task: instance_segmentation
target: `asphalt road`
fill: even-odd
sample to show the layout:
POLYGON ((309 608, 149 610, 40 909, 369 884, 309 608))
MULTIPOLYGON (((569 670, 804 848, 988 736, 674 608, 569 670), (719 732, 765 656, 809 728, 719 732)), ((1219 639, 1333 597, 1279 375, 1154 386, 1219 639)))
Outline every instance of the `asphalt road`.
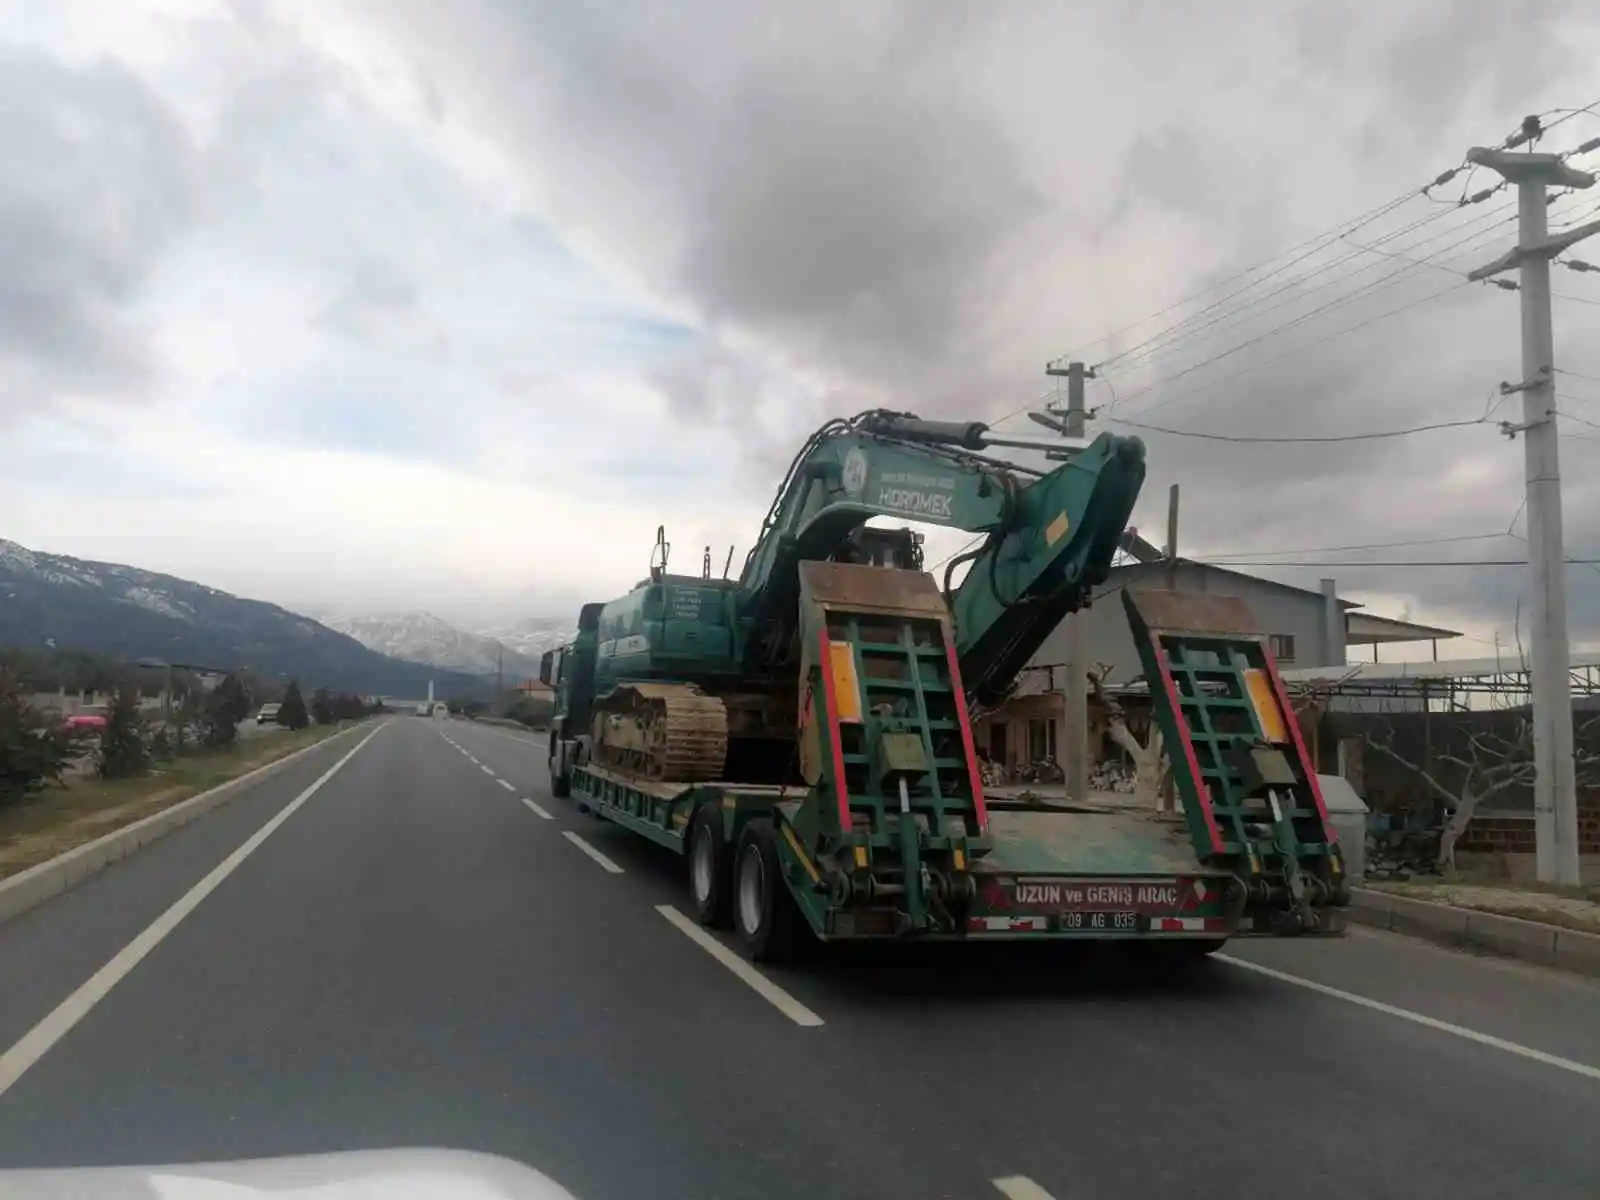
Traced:
POLYGON ((1364 1198, 1590 1197, 1600 1188, 1600 987, 1573 978, 1358 931, 1345 942, 1253 944, 1177 977, 1155 980, 1102 955, 819 955, 786 971, 734 969, 660 910, 689 911, 675 861, 550 797, 538 743, 497 728, 403 716, 332 740, 235 801, 0 929, 0 1167, 193 1161, 403 1145, 486 1150, 529 1162, 586 1200, 650 1197, 901 1197, 1364 1198), (188 894, 181 920, 160 919, 188 894))

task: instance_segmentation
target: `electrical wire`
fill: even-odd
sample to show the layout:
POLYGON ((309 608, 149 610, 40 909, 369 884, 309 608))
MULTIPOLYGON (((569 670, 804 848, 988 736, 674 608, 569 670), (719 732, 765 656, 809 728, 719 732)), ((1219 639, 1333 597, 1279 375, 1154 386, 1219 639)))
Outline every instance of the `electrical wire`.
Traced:
MULTIPOLYGON (((1129 400, 1174 382, 1276 335, 1388 285, 1413 269, 1412 264, 1406 264, 1338 299, 1333 300, 1230 347, 1155 382, 1124 398, 1129 400)), ((1451 243, 1427 258, 1434 258, 1480 236, 1476 234, 1451 243)))
POLYGON ((1487 424, 1488 418, 1477 418, 1434 423, 1393 430, 1341 435, 1275 436, 1226 435, 1192 430, 1179 430, 1122 418, 1107 418, 1113 423, 1147 431, 1200 440, 1246 444, 1324 444, 1383 440, 1442 430, 1487 424))
MULTIPOLYGON (((1260 551, 1236 550, 1218 552, 1216 557, 1221 560, 1246 558, 1256 556, 1317 554, 1402 548, 1480 541, 1512 536, 1508 530, 1490 533, 1401 540, 1384 542, 1260 551)), ((1264 566, 1275 565, 1269 562, 1260 564, 1264 566)))
MULTIPOLYGON (((1096 372, 1116 364, 1123 369, 1141 362, 1147 362, 1171 352, 1172 348, 1208 329, 1236 321, 1251 310, 1303 285, 1322 274, 1364 257, 1376 247, 1400 238, 1455 211, 1455 207, 1433 212, 1366 245, 1348 242, 1347 235, 1339 240, 1352 248, 1349 253, 1294 278, 1236 308, 1185 328, 1179 323, 1122 353, 1095 365, 1096 372)), ((1515 206, 1515 201, 1507 201, 1465 223, 1410 243, 1408 248, 1414 249, 1484 221, 1515 206)), ((1369 263, 1351 272, 1327 280, 1301 293, 1303 298, 1374 269, 1379 263, 1369 263)), ((1483 190, 1466 203, 1474 204, 1487 199, 1507 185, 1503 184, 1483 190)), ((1188 319, 1193 322, 1218 305, 1212 305, 1188 319)))
MULTIPOLYGON (((1078 347, 1054 360, 1071 359, 1090 347, 1097 346, 1175 310, 1269 265, 1278 259, 1319 241, 1361 228, 1426 191, 1426 187, 1422 189, 1411 189, 1357 217, 1316 234, 1280 253, 1226 277, 1212 284, 1181 297, 1159 310, 1078 347)), ((1285 269, 1307 256, 1303 255, 1280 268, 1285 269)), ((1437 185, 1436 179, 1429 187, 1437 185)))
MULTIPOLYGON (((1469 286, 1467 281, 1463 280, 1438 291, 1376 314, 1366 319, 1275 355, 1258 361, 1222 377, 1196 386, 1183 395, 1188 396, 1211 390, 1293 355, 1344 336, 1409 310, 1431 302, 1469 286)), ((1210 359, 1173 376, 1164 378, 1123 396, 1124 402, 1146 395, 1203 366, 1221 356, 1210 359)), ((1149 406, 1139 411, 1150 412, 1165 405, 1180 397, 1174 397, 1149 406)))

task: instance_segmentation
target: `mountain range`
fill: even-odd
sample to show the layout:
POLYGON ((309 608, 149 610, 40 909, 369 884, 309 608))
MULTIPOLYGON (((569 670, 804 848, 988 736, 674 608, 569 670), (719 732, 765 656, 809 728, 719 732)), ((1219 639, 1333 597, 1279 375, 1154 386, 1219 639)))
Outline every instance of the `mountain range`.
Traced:
POLYGON ((474 665, 464 672, 404 659, 373 649, 355 637, 273 604, 242 598, 196 582, 120 564, 85 560, 39 552, 0 538, 0 645, 32 650, 50 647, 96 651, 127 659, 154 658, 204 669, 247 670, 263 677, 296 677, 307 691, 316 687, 409 698, 422 697, 432 679, 436 695, 487 694, 492 685, 474 665))
POLYGON ((324 625, 352 637, 371 650, 396 658, 489 677, 501 671, 507 684, 537 676, 542 652, 571 636, 566 623, 537 618, 508 627, 477 632, 467 632, 430 613, 415 611, 367 614, 317 613, 324 625))

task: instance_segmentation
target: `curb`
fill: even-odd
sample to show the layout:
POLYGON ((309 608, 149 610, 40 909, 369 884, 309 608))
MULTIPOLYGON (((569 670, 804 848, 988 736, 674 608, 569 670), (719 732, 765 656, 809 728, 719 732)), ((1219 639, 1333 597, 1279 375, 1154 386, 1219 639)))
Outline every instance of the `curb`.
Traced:
POLYGON ((370 723, 364 719, 310 746, 302 748, 201 793, 38 864, 0 882, 0 924, 7 921, 71 887, 109 865, 224 804, 246 786, 370 723))
POLYGON ((1353 888, 1351 906, 1345 911, 1351 921, 1451 946, 1466 947, 1600 979, 1600 936, 1537 922, 1404 897, 1362 888, 1353 888))

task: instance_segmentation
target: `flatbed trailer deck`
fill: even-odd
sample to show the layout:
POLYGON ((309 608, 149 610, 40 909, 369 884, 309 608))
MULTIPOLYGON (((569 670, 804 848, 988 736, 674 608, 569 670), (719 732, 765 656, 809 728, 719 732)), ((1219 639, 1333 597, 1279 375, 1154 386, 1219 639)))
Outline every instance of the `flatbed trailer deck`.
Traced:
POLYGON ((926 575, 841 564, 806 563, 802 572, 806 636, 815 640, 801 669, 797 758, 801 780, 791 785, 646 780, 581 760, 569 766, 570 793, 580 806, 685 857, 697 916, 708 925, 733 922, 754 958, 781 958, 805 931, 825 940, 904 939, 942 941, 1135 939, 1207 954, 1235 936, 1342 935, 1348 892, 1334 834, 1264 637, 1246 630, 1248 615, 1237 601, 1186 608, 1189 597, 1125 597, 1174 764, 1178 812, 1162 812, 1129 796, 1102 793, 1076 806, 982 783, 942 599, 926 575))

